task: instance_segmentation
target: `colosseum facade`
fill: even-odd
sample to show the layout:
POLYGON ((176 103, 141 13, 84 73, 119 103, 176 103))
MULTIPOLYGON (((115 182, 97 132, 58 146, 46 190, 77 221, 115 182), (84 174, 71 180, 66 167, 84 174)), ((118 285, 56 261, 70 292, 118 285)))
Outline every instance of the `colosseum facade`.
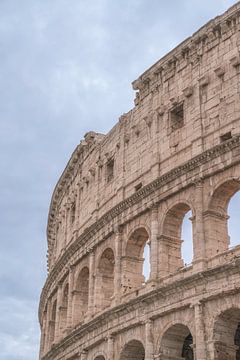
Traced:
POLYGON ((48 243, 48 276, 41 295, 39 310, 41 330, 40 360, 181 360, 231 360, 240 359, 240 246, 231 247, 228 229, 228 203, 240 187, 240 3, 236 3, 228 11, 212 20, 156 63, 132 83, 136 94, 134 108, 121 116, 117 123, 107 135, 91 132, 87 133, 72 155, 54 190, 50 206, 47 231, 48 243), (181 237, 183 218, 191 210, 193 257, 191 263, 186 265, 182 255, 184 241, 181 237), (150 249, 150 275, 143 276, 144 251, 150 249))

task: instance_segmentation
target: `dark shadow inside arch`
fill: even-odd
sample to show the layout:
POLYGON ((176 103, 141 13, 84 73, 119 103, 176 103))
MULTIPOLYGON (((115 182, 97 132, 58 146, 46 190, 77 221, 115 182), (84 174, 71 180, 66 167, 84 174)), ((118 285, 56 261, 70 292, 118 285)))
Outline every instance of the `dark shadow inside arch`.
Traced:
POLYGON ((94 360, 105 360, 105 357, 102 355, 100 355, 96 357, 95 356, 94 360))
POLYGON ((114 270, 115 260, 113 251, 111 248, 107 248, 103 253, 101 256, 98 267, 98 271, 96 279, 97 281, 96 287, 97 287, 98 292, 97 296, 99 296, 100 303, 99 304, 100 308, 103 309, 111 305, 111 302, 113 298, 114 292, 114 270))
POLYGON ((120 360, 144 360, 145 358, 145 350, 143 345, 140 341, 136 340, 132 340, 125 345, 123 350, 122 351, 120 356, 120 360))
POLYGON ((214 341, 215 359, 218 360, 226 359, 235 360, 240 360, 240 309, 235 308, 231 308, 223 312, 216 320, 214 326, 213 337, 214 341))
POLYGON ((55 300, 52 306, 50 319, 49 328, 49 341, 51 345, 54 342, 55 332, 56 319, 57 305, 57 300, 55 300))
POLYGON ((160 353, 163 359, 173 360, 177 359, 194 360, 193 342, 193 338, 191 333, 188 327, 181 324, 177 324, 170 327, 164 334, 161 341, 160 349, 160 353))
POLYGON ((84 315, 87 313, 88 307, 89 287, 89 271, 88 267, 84 267, 80 272, 77 279, 74 294, 74 320, 75 324, 76 324, 83 320, 84 315))

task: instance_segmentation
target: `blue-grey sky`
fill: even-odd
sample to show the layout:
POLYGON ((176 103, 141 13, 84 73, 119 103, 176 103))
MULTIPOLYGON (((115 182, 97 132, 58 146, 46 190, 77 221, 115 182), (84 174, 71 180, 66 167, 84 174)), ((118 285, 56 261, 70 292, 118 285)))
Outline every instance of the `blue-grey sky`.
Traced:
POLYGON ((229 0, 55 0, 0 0, 0 161, 1 215, 0 219, 1 236, 0 259, 0 360, 33 360, 38 358, 39 336, 37 313, 39 294, 46 276, 46 239, 45 232, 49 202, 55 184, 72 152, 86 131, 92 130, 106 132, 115 124, 121 114, 129 110, 133 105, 133 93, 130 83, 167 52, 195 31, 211 18, 221 13, 236 2, 229 0))

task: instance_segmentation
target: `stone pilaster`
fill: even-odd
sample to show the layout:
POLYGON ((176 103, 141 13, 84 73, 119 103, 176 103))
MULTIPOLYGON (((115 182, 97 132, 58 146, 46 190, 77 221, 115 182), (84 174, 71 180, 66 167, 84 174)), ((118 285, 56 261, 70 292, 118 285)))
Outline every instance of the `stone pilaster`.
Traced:
POLYGON ((79 228, 80 227, 81 211, 81 199, 82 185, 80 177, 80 174, 78 180, 77 184, 76 201, 76 210, 75 227, 74 225, 75 233, 75 238, 77 237, 79 228))
POLYGON ((67 315, 67 329, 69 329, 72 327, 73 323, 73 299, 74 281, 74 272, 75 268, 72 266, 70 266, 69 271, 69 282, 68 280, 69 286, 68 304, 67 315))
POLYGON ((88 351, 84 350, 81 352, 80 359, 81 360, 87 360, 87 352, 88 351))
POLYGON ((58 342, 60 338, 61 334, 61 328, 60 324, 61 320, 61 315, 62 297, 62 284, 61 282, 58 286, 57 291, 57 304, 56 313, 55 326, 54 343, 58 342))
POLYGON ((115 356, 114 358, 114 338, 111 336, 109 336, 107 340, 108 357, 108 359, 106 360, 114 360, 115 356))
POLYGON ((40 354, 43 354, 44 352, 45 347, 46 343, 47 326, 47 315, 45 312, 43 318, 42 322, 41 331, 40 348, 40 354))
POLYGON ((154 206, 151 211, 151 230, 150 249, 150 261, 151 267, 150 280, 156 280, 158 276, 158 207, 154 206))
POLYGON ((67 244, 68 227, 67 224, 68 226, 68 204, 65 204, 64 207, 64 211, 63 232, 64 233, 63 238, 63 248, 64 250, 67 244))
POLYGON ((89 257, 89 286, 88 305, 88 317, 92 317, 92 316, 94 313, 94 297, 95 279, 95 254, 93 248, 90 252, 89 257))
POLYGON ((122 250, 122 228, 118 226, 115 232, 115 265, 114 284, 114 300, 115 304, 118 304, 120 299, 121 293, 121 286, 122 270, 121 266, 122 250))
POLYGON ((152 360, 153 358, 154 351, 153 344, 152 327, 152 321, 150 320, 148 320, 145 325, 145 360, 152 360))
POLYGON ((199 360, 207 360, 206 355, 206 347, 204 323, 203 309, 202 304, 198 303, 194 305, 195 325, 195 335, 196 333, 195 340, 195 351, 196 359, 199 360))
POLYGON ((43 352, 47 351, 50 347, 50 328, 51 312, 51 300, 48 300, 47 309, 46 326, 46 330, 47 336, 45 342, 44 350, 43 352))
POLYGON ((198 181, 195 185, 195 216, 192 220, 193 224, 193 242, 194 256, 193 261, 197 266, 197 263, 203 267, 204 267, 204 263, 206 259, 205 238, 204 224, 203 211, 203 183, 202 181, 198 181))

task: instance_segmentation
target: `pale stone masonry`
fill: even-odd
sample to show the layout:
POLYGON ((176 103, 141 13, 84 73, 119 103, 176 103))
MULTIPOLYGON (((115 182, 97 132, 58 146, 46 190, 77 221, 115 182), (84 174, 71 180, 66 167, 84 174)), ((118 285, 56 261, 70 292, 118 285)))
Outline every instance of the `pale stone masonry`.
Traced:
POLYGON ((48 217, 48 263, 49 273, 41 295, 39 310, 41 334, 40 360, 47 360, 179 360, 231 360, 240 359, 240 246, 229 248, 228 219, 228 203, 235 193, 240 190, 240 2, 226 12, 212 20, 159 61, 132 83, 136 91, 135 108, 120 117, 119 121, 107 135, 89 132, 75 150, 54 190, 48 217), (192 263, 186 267, 183 260, 181 232, 183 217, 191 209, 193 253, 192 263), (143 274, 143 251, 147 243, 150 248, 150 278, 146 280, 143 274))

